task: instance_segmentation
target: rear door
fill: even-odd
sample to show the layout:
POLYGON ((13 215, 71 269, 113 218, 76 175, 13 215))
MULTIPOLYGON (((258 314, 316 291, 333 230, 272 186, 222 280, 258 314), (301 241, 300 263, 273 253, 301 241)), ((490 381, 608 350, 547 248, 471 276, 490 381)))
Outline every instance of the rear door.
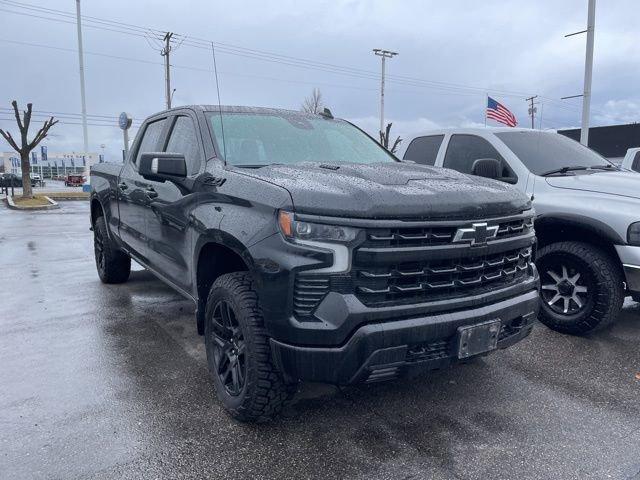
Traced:
MULTIPOLYGON (((192 239, 193 233, 190 221, 192 211, 196 205, 197 196, 181 189, 171 182, 159 182, 149 181, 150 189, 155 192, 146 213, 148 245, 147 254, 151 266, 177 286, 188 292, 192 291, 192 278, 188 267, 193 253, 192 239)), ((170 118, 167 138, 163 145, 162 151, 184 154, 187 166, 187 176, 196 177, 204 170, 205 155, 197 119, 192 112, 186 110, 170 118)))
POLYGON ((168 121, 165 117, 152 120, 144 126, 144 130, 134 146, 134 150, 126 160, 120 175, 117 186, 119 215, 120 216, 119 231, 121 239, 140 259, 146 262, 147 241, 146 236, 146 210, 150 203, 148 183, 138 172, 140 153, 157 151, 161 148, 160 143, 168 121))

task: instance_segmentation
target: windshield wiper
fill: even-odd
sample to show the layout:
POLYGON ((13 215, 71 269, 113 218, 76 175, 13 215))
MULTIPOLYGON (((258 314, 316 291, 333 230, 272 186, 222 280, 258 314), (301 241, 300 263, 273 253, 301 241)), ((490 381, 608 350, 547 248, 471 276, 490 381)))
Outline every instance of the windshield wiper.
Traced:
POLYGON ((257 169, 269 166, 271 166, 286 165, 282 163, 271 163, 269 164, 233 164, 234 167, 239 168, 257 169))
POLYGON ((541 174, 541 176, 546 176, 556 174, 564 174, 571 171, 583 170, 587 170, 589 167, 585 166, 577 165, 573 166, 566 166, 561 168, 550 170, 541 174))
POLYGON ((607 164, 605 165, 600 165, 592 166, 589 168, 596 169, 609 170, 611 169, 618 170, 620 169, 616 166, 612 164, 607 164))

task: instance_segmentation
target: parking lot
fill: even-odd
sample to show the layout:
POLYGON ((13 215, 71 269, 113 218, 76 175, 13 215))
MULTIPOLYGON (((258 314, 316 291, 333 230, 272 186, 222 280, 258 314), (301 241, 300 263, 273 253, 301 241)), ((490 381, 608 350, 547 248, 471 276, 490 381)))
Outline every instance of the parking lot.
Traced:
POLYGON ((0 467, 0 477, 9 479, 74 478, 447 478, 473 479, 490 478, 640 478, 640 306, 628 300, 620 319, 613 327, 586 338, 563 336, 538 325, 530 338, 512 348, 455 368, 390 383, 341 389, 319 385, 304 385, 283 416, 265 425, 243 425, 230 420, 215 399, 207 369, 202 339, 196 333, 192 305, 139 267, 123 285, 101 285, 94 268, 87 202, 61 202, 61 209, 48 212, 20 212, 0 206, 0 467))

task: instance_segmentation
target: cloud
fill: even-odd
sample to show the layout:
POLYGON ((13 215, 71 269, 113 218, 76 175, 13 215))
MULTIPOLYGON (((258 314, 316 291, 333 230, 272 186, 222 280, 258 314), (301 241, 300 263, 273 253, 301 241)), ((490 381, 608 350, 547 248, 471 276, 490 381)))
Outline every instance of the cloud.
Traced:
POLYGON ((606 101, 600 112, 593 114, 593 119, 599 124, 609 125, 619 123, 635 123, 640 122, 640 99, 624 99, 620 100, 612 100, 606 101))
MULTIPOLYGON (((305 64, 292 65, 285 57, 272 57, 270 61, 227 50, 217 56, 222 104, 269 106, 297 109, 314 86, 320 87, 326 102, 337 116, 353 119, 370 133, 377 134, 378 120, 380 59, 372 54, 371 48, 388 48, 401 53, 387 63, 386 116, 394 123, 393 132, 404 137, 436 127, 482 125, 487 91, 510 108, 522 124, 527 122, 527 94, 539 94, 544 102, 544 126, 576 125, 581 120, 578 102, 559 102, 560 97, 581 93, 584 59, 584 36, 564 38, 564 34, 584 29, 587 3, 582 0, 522 2, 452 0, 448 2, 421 0, 390 2, 367 0, 318 0, 313 2, 238 0, 231 9, 223 0, 193 0, 163 4, 161 9, 151 1, 110 0, 83 4, 85 15, 181 33, 186 35, 327 64, 325 69, 314 69, 305 64), (344 66, 373 74, 343 70, 331 65, 344 66)), ((99 151, 102 143, 110 155, 119 155, 123 137, 114 120, 125 109, 138 121, 164 108, 164 75, 159 51, 141 37, 88 27, 84 29, 87 108, 90 114, 114 116, 113 127, 89 126, 90 151, 99 151)), ((2 38, 22 40, 28 30, 27 42, 52 48, 3 43, 3 65, 21 65, 0 76, 0 106, 8 107, 11 100, 32 101, 36 110, 80 113, 80 104, 75 25, 5 12, 2 38)), ((637 90, 640 55, 637 39, 637 0, 600 3, 597 10, 592 111, 593 124, 638 121, 637 90)), ((172 53, 172 81, 176 103, 217 103, 210 49, 183 45, 172 53)), ((50 141, 62 149, 79 151, 82 147, 82 126, 60 123, 50 141)), ((41 7, 70 10, 71 5, 53 5, 47 0, 29 0, 41 7)), ((0 127, 11 127, 11 123, 0 114, 0 127)))

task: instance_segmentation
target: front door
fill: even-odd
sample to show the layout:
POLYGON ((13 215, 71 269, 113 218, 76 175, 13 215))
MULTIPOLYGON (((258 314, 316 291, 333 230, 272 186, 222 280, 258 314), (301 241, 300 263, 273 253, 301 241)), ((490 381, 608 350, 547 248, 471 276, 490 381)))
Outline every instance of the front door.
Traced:
MULTIPOLYGON (((197 196, 187 191, 182 191, 173 183, 168 181, 162 182, 147 181, 154 192, 147 211, 147 256, 151 267, 156 269, 177 286, 188 292, 192 291, 192 279, 188 266, 192 261, 193 250, 192 241, 192 227, 190 223, 191 213, 196 206, 197 196)), ((204 167, 204 150, 195 118, 187 112, 183 115, 179 113, 169 121, 172 123, 164 152, 184 154, 187 165, 187 176, 196 177, 204 167)))
POLYGON ((134 154, 129 156, 125 161, 124 167, 118 180, 117 190, 118 194, 119 222, 119 234, 125 244, 129 246, 133 253, 145 262, 147 246, 146 233, 147 229, 146 220, 146 212, 149 202, 148 182, 138 173, 139 156, 143 152, 158 151, 158 147, 166 121, 166 117, 147 124, 141 138, 136 142, 134 154))

